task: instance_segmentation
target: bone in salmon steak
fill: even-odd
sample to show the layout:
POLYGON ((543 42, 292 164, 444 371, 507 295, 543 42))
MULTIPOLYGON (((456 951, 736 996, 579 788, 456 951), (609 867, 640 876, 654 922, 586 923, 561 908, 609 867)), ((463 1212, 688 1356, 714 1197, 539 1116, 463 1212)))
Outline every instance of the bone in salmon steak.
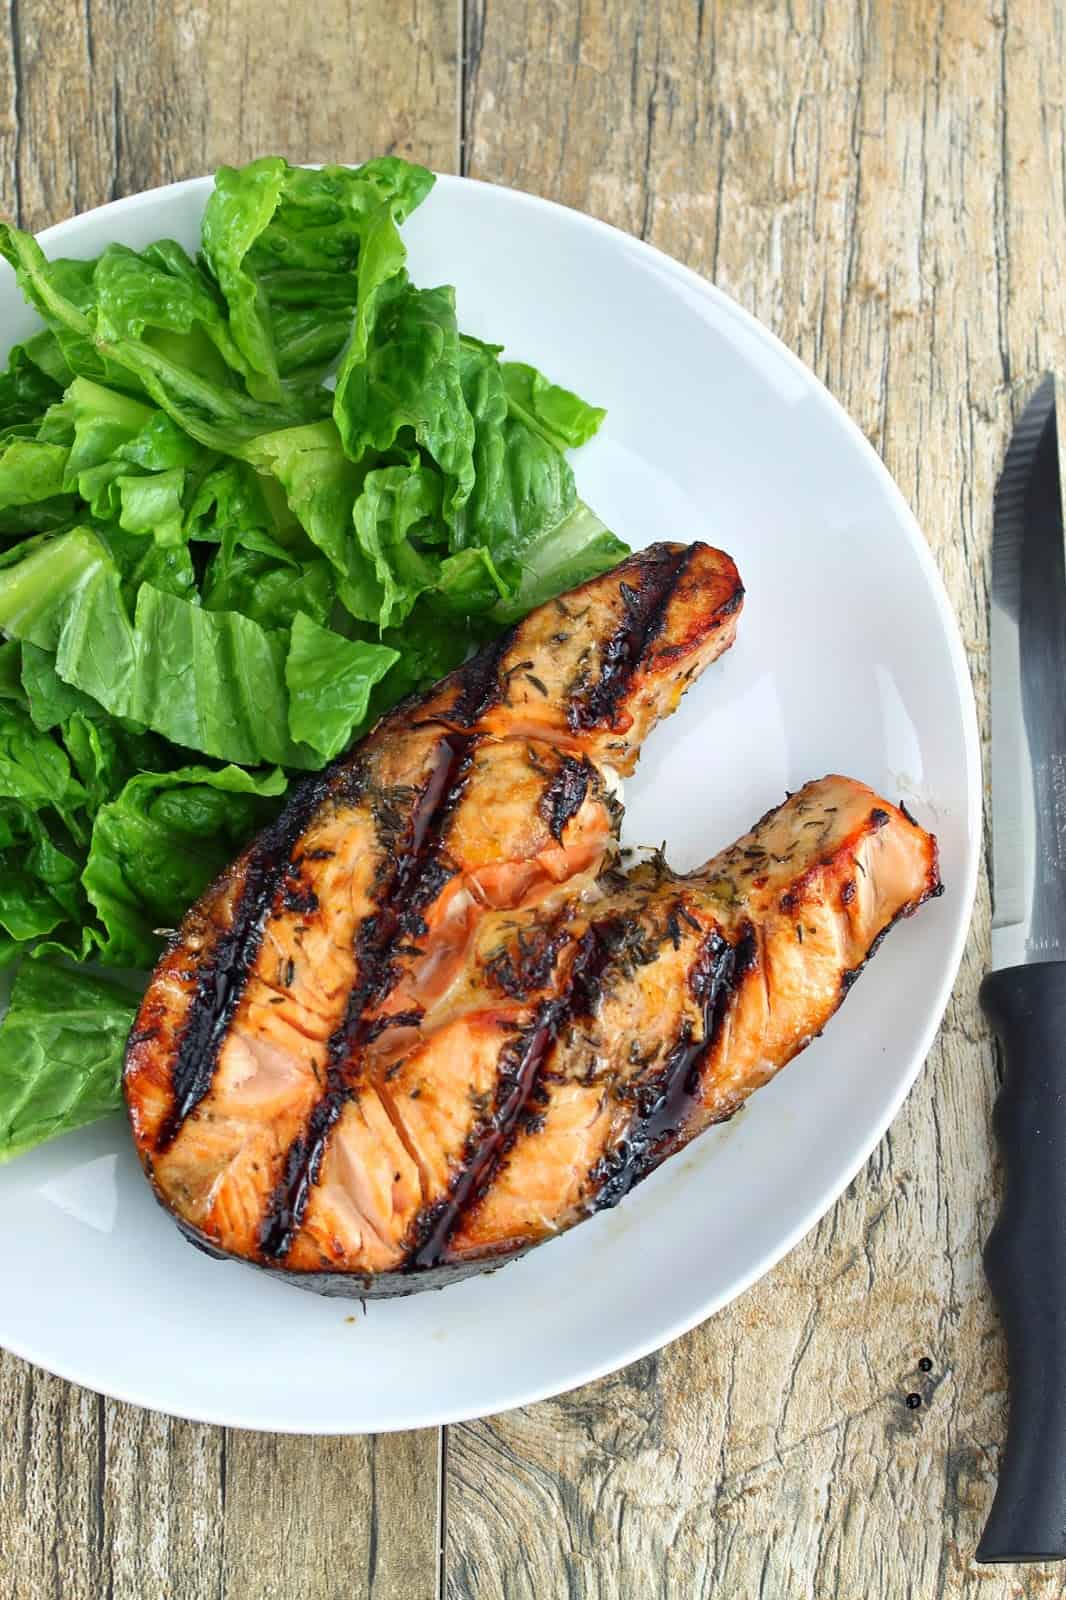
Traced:
POLYGON ((613 772, 631 772, 644 738, 704 667, 732 643, 744 592, 730 557, 701 545, 657 545, 537 611, 420 699, 395 709, 355 750, 297 791, 285 811, 191 910, 152 979, 129 1043, 124 1084, 137 1149, 158 1197, 192 1241, 321 1292, 364 1296, 409 1293, 498 1265, 618 1199, 670 1154, 732 1111, 820 1032, 887 928, 939 890, 935 839, 863 785, 836 776, 808 785, 702 870, 680 878, 658 861, 625 875, 618 868, 613 772))

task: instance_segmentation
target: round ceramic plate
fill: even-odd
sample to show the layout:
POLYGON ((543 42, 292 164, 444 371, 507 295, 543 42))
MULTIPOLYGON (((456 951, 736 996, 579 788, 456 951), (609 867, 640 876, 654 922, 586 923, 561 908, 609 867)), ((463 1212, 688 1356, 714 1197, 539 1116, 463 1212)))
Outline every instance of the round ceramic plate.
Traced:
MULTIPOLYGON (((703 539, 732 553, 748 590, 737 642, 651 738, 636 776, 626 784, 628 843, 667 843, 670 860, 683 869, 704 860, 806 780, 833 770, 860 778, 907 806, 939 836, 946 894, 893 932, 824 1035, 726 1126, 705 1135, 620 1204, 505 1269, 437 1292, 367 1306, 318 1298, 190 1249, 151 1196, 119 1117, 45 1147, 0 1170, 0 1344, 60 1375, 122 1399, 199 1420, 270 1430, 328 1433, 399 1429, 469 1418, 546 1397, 627 1364, 699 1323, 765 1273, 832 1205, 885 1130, 929 1051, 958 966, 973 900, 979 833, 979 762, 972 692, 953 616, 921 533, 879 459, 822 386, 771 334, 706 282, 646 245, 572 211, 505 189, 444 177, 405 229, 415 282, 456 284, 460 324, 609 409, 603 433, 574 459, 580 492, 629 543, 703 539)), ((48 230, 47 253, 92 257, 111 239, 139 248, 164 235, 194 247, 210 180, 197 180, 126 199, 48 230)), ((33 326, 7 268, 0 283, 0 329, 9 344, 33 326)))

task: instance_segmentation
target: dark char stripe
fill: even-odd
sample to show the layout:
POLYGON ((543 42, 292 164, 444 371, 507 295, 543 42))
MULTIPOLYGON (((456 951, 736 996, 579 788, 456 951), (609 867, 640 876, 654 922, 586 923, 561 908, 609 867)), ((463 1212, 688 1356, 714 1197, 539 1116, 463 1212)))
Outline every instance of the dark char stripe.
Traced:
POLYGON ((690 987, 704 1014, 703 1039, 694 1042, 691 1025, 686 1023, 662 1071, 637 1090, 635 1115, 624 1138, 597 1165, 591 1176, 596 1192, 593 1202, 596 1211, 614 1206, 671 1151, 676 1135, 682 1130, 699 1092, 701 1068, 719 1033, 727 1009, 739 980, 756 959, 754 932, 749 927, 734 947, 716 930, 706 937, 690 974, 690 987))
POLYGON ((354 1058, 375 1034, 375 1025, 364 1013, 383 998, 396 978, 390 955, 399 936, 414 936, 422 927, 420 912, 444 882, 436 852, 464 787, 476 743, 475 736, 451 734, 440 740, 437 763, 413 811, 404 848, 398 853, 390 881, 374 914, 364 919, 356 937, 360 979, 348 999, 345 1018, 330 1040, 326 1085, 303 1130, 288 1150, 281 1176, 268 1205, 260 1231, 260 1248, 265 1257, 278 1261, 286 1255, 303 1220, 313 1185, 317 1179, 331 1130, 354 1091, 351 1070, 354 1058))
POLYGON ((403 1270, 409 1271, 431 1270, 440 1264, 449 1240, 468 1205, 482 1194, 510 1143, 552 1044, 570 1019, 588 1012, 602 974, 612 955, 612 940, 604 935, 604 930, 592 925, 580 941, 564 992, 540 1005, 533 1023, 514 1040, 501 1059, 496 1108, 490 1124, 481 1134, 473 1154, 447 1196, 424 1214, 416 1228, 416 1243, 403 1270))
POLYGON ((459 669, 460 689, 452 714, 456 721, 464 727, 471 727, 499 697, 502 687, 500 672, 501 663, 515 636, 515 628, 511 627, 503 632, 498 638, 485 646, 459 669))
POLYGON ((172 1104, 156 1141, 156 1151, 162 1153, 172 1145, 187 1118, 208 1092, 216 1069, 219 1052, 240 1000, 262 941, 263 928, 279 887, 291 869, 291 854, 328 790, 332 768, 300 785, 276 821, 259 836, 248 859, 243 885, 230 927, 220 934, 198 969, 195 991, 179 1041, 172 1074, 172 1104))
POLYGON ((544 791, 540 804, 541 814, 553 837, 560 841, 567 825, 578 812, 585 800, 593 774, 593 767, 586 757, 578 758, 563 755, 559 768, 544 791))
POLYGON ((692 558, 695 546, 650 552, 640 559, 640 586, 637 590, 624 582, 619 585, 625 613, 618 627, 602 648, 600 678, 583 694, 575 694, 569 705, 568 718, 572 731, 578 731, 611 720, 635 670, 648 646, 663 629, 667 609, 678 583, 692 558))

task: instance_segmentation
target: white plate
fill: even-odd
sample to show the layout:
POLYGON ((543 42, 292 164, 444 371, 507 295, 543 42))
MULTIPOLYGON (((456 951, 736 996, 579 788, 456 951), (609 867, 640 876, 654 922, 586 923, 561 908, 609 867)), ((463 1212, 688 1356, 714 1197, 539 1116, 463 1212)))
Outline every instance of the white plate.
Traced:
MULTIPOLYGON (((705 1135, 622 1203, 497 1274, 369 1309, 296 1291, 239 1265, 214 1263, 185 1244, 146 1188, 120 1119, 68 1137, 0 1169, 0 1344, 52 1371, 105 1393, 192 1419, 309 1434, 399 1429, 469 1418, 542 1398, 612 1371, 675 1338, 739 1294, 799 1240, 844 1189, 896 1113, 931 1044, 959 963, 974 894, 979 833, 979 759, 972 691, 953 616, 918 526, 876 455, 824 388, 775 338, 722 294, 655 250, 580 214, 504 189, 445 177, 405 229, 415 282, 457 284, 460 323, 610 408, 604 433, 575 459, 581 494, 635 547, 661 538, 710 541, 734 555, 749 593, 736 644, 654 736, 627 793, 629 842, 669 841, 670 858, 683 868, 703 860, 809 777, 840 770, 904 800, 939 835, 946 894, 892 934, 823 1038, 749 1104, 733 1124, 705 1135)), ((208 179, 124 199, 45 233, 47 252, 91 257, 113 238, 139 248, 165 234, 195 247, 208 179)), ((0 325, 11 342, 33 325, 6 267, 0 285, 0 325)))

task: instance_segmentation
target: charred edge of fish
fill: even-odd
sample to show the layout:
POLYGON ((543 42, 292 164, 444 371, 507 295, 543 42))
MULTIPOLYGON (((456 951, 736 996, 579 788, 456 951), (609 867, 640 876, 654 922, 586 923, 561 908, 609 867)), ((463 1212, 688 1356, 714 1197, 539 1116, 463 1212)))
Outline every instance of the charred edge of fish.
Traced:
POLYGON ((594 770, 588 759, 563 755, 556 772, 543 792, 539 806, 541 816, 553 837, 560 842, 566 826, 580 810, 587 796, 594 770))
POLYGON ((651 1081, 637 1088, 635 1114, 627 1133, 593 1171, 593 1210, 612 1208, 669 1153, 699 1094, 701 1065, 718 1036, 728 1006, 739 982, 753 964, 757 953, 754 931, 748 926, 734 947, 715 929, 705 939, 690 976, 690 988, 703 1013, 703 1037, 694 1041, 692 1024, 687 1020, 663 1069, 651 1081))
POLYGON ((670 601, 683 574, 692 559, 696 547, 691 546, 676 550, 668 549, 648 555, 639 565, 639 590, 622 581, 620 588, 624 611, 623 619, 602 648, 600 676, 586 691, 572 697, 568 710, 568 721, 572 731, 578 731, 612 719, 634 671, 648 645, 662 630, 670 601))
POLYGON ((579 944, 564 993, 541 1004, 532 1023, 510 1045, 501 1064, 496 1109, 487 1129, 476 1142, 476 1149, 446 1197, 425 1213, 415 1228, 415 1243, 403 1270, 414 1272, 430 1270, 439 1266, 450 1238, 468 1205, 481 1195, 509 1145, 533 1093, 541 1067, 564 1025, 586 1006, 604 966, 610 959, 610 947, 595 925, 589 928, 579 944))
POLYGON ((500 669, 502 660, 514 639, 516 630, 513 626, 477 653, 457 671, 456 678, 459 685, 459 694, 449 715, 462 726, 471 727, 503 691, 500 669))
POLYGON ((272 1194, 260 1228, 259 1241, 261 1254, 276 1261, 286 1255, 303 1219, 330 1133, 353 1090, 348 1073, 351 1057, 368 1042, 374 1024, 365 1017, 368 1007, 382 1000, 393 982, 394 973, 390 958, 397 933, 410 930, 411 906, 420 904, 421 878, 434 867, 434 852, 462 792, 477 742, 474 735, 448 735, 439 742, 437 763, 420 796, 411 820, 406 848, 398 854, 390 882, 374 914, 363 921, 356 937, 362 979, 349 997, 344 1020, 329 1040, 325 1090, 311 1112, 304 1130, 290 1146, 281 1178, 272 1194))
POLYGON ((526 1253, 530 1246, 509 1249, 491 1261, 479 1256, 467 1262, 445 1264, 437 1270, 416 1276, 398 1271, 358 1274, 338 1271, 323 1261, 321 1269, 287 1268, 271 1263, 254 1263, 247 1256, 223 1248, 186 1219, 171 1210, 169 1204, 159 1194, 155 1197, 172 1218, 188 1243, 214 1260, 232 1262, 252 1271, 267 1270, 278 1280, 292 1287, 326 1297, 349 1300, 363 1300, 403 1297, 428 1289, 441 1289, 471 1276, 493 1273, 526 1253))
POLYGON ((172 1145, 186 1119, 205 1096, 213 1079, 219 1051, 246 984, 278 886, 289 871, 292 851, 328 789, 333 769, 328 769, 300 787, 275 822, 262 833, 253 846, 244 869, 244 881, 231 924, 220 935, 197 968, 193 997, 177 1044, 171 1079, 171 1106, 156 1138, 155 1149, 161 1153, 172 1145))

